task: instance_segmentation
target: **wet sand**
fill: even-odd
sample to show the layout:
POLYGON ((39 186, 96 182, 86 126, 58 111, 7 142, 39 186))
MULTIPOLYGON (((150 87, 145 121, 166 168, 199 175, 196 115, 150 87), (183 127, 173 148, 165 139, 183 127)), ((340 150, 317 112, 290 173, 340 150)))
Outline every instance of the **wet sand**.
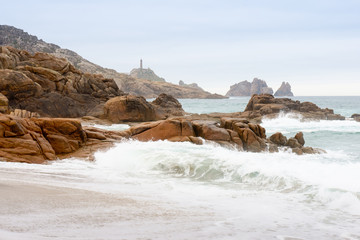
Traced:
POLYGON ((170 239, 177 238, 184 239, 187 231, 199 233, 199 238, 206 225, 206 219, 209 219, 209 213, 196 211, 196 213, 188 209, 180 209, 163 202, 152 202, 144 200, 137 200, 117 195, 84 190, 74 189, 66 187, 57 187, 10 180, 0 180, 0 235, 2 240, 23 239, 147 239, 170 239), (197 224, 192 224, 193 220, 197 224))

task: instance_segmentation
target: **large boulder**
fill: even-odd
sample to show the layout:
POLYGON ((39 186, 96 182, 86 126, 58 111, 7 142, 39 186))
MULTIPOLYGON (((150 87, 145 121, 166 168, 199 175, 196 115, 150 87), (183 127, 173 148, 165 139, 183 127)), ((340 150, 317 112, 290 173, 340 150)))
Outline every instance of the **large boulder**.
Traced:
POLYGON ((114 123, 127 122, 142 122, 147 121, 158 120, 162 117, 157 114, 157 113, 153 105, 147 102, 145 98, 137 96, 128 95, 126 96, 122 96, 113 98, 107 101, 104 106, 104 117, 114 123))
POLYGON ((287 139, 282 133, 278 132, 270 136, 269 140, 278 145, 284 146, 286 144, 287 140, 287 139))
POLYGON ((161 93, 153 102, 152 100, 152 105, 154 105, 159 113, 159 114, 163 113, 166 117, 171 116, 183 116, 185 113, 180 102, 176 99, 170 95, 168 95, 164 93, 161 93))
POLYGON ((196 135, 203 138, 208 140, 221 141, 230 141, 230 135, 228 131, 226 129, 216 126, 217 123, 213 121, 206 121, 198 120, 192 122, 196 135))

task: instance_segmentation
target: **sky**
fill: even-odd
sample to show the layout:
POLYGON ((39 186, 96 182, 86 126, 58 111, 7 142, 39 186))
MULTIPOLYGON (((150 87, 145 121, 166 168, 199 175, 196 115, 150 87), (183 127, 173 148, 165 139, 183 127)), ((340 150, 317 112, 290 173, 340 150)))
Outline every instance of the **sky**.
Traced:
POLYGON ((144 67, 149 67, 168 82, 177 83, 182 80, 186 83, 196 83, 208 91, 225 94, 233 84, 246 80, 251 81, 256 77, 264 80, 276 91, 283 81, 289 82, 295 95, 300 96, 360 95, 360 0, 226 0, 131 0, 127 1, 104 0, 100 1, 86 0, 38 1, 6 1, 0 0, 1 11, 0 24, 10 25, 21 29, 46 41, 74 51, 90 61, 105 67, 126 73, 139 66, 139 61, 142 57, 144 67))

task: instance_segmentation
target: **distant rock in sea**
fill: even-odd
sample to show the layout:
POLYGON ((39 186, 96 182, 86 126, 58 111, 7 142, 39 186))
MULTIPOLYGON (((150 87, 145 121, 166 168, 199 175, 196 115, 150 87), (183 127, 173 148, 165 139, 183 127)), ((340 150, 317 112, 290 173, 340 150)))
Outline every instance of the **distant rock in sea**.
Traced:
POLYGON ((282 83, 279 89, 275 92, 274 96, 294 96, 294 94, 292 93, 290 84, 287 82, 282 82, 282 83))
POLYGON ((203 90, 202 88, 197 85, 199 84, 194 83, 188 84, 184 83, 181 79, 179 82, 179 86, 187 87, 196 89, 203 90))
POLYGON ((256 78, 254 78, 252 82, 253 83, 251 83, 246 80, 238 83, 231 86, 229 91, 225 95, 229 97, 232 96, 251 96, 254 94, 273 94, 273 92, 272 88, 268 87, 267 83, 263 80, 256 78))

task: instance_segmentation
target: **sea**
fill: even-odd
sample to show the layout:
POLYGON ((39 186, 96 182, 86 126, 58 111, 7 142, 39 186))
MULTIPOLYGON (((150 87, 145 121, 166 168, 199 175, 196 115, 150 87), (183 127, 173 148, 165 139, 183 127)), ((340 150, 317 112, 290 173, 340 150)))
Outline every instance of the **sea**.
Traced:
MULTIPOLYGON (((360 97, 314 97, 291 97, 296 100, 313 102, 322 108, 330 108, 347 118, 343 121, 306 121, 293 114, 281 114, 277 119, 264 119, 261 125, 266 128, 267 136, 279 131, 290 138, 300 131, 304 132, 305 145, 324 149, 326 153, 310 155, 297 155, 288 151, 255 153, 238 151, 234 149, 225 148, 210 142, 200 145, 164 141, 140 142, 132 140, 120 141, 108 150, 96 152, 94 162, 74 158, 55 161, 43 165, 0 162, 0 239, 154 239, 276 239, 281 240, 320 239, 360 239, 360 124, 349 117, 353 114, 360 113, 360 97)), ((190 113, 233 112, 244 111, 249 97, 239 97, 226 99, 179 99, 185 111, 190 113)), ((102 129, 123 130, 130 127, 124 123, 110 126, 96 125, 102 129)))

